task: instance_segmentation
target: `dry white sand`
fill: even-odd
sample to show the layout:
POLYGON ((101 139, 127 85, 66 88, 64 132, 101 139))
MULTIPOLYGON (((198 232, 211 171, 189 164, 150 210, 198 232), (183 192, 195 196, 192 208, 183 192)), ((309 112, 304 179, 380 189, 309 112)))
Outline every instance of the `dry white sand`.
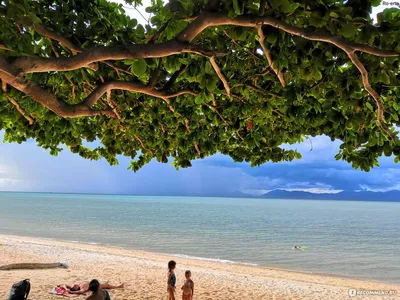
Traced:
MULTIPOLYGON (((70 269, 24 270, 0 271, 0 299, 5 299, 12 284, 26 278, 30 278, 32 286, 30 300, 62 299, 62 297, 49 294, 50 289, 58 284, 86 281, 96 278, 102 282, 108 281, 114 283, 127 282, 124 290, 111 290, 110 294, 112 299, 167 299, 166 286, 167 262, 171 259, 177 260, 177 292, 184 280, 184 271, 189 268, 192 272, 195 289, 194 299, 225 299, 229 300, 260 299, 360 299, 400 299, 400 286, 382 284, 328 276, 308 274, 275 269, 218 263, 172 257, 165 255, 126 249, 57 241, 34 238, 0 235, 0 266, 12 263, 35 262, 68 262, 70 269), (349 297, 348 293, 349 289, 364 290, 396 291, 395 295, 387 296, 377 295, 349 297)), ((73 299, 85 299, 84 295, 73 299)), ((180 291, 176 299, 181 299, 180 291)))

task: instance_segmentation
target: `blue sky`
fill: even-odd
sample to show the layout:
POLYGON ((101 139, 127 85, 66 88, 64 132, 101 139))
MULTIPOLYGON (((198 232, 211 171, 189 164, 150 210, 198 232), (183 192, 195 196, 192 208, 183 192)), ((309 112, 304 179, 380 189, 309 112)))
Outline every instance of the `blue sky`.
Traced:
MULTIPOLYGON (((105 161, 87 161, 65 149, 58 157, 49 156, 48 152, 36 146, 33 140, 21 145, 15 144, 0 144, 0 190, 21 191, 39 191, 58 192, 166 195, 228 196, 240 191, 251 194, 260 194, 276 188, 317 192, 336 192, 340 190, 364 190, 385 191, 400 188, 400 165, 394 163, 392 158, 385 157, 380 160, 381 166, 368 173, 351 169, 350 165, 342 161, 337 161, 333 158, 340 144, 339 140, 333 143, 327 137, 317 137, 312 139, 313 148, 311 152, 310 140, 295 146, 303 155, 303 159, 289 163, 267 163, 260 167, 252 168, 247 163, 234 163, 229 157, 218 155, 194 162, 192 168, 176 171, 172 166, 154 161, 136 173, 127 170, 129 159, 120 158, 120 165, 112 167, 105 161)), ((0 131, 0 140, 4 138, 0 131)))
MULTIPOLYGON (((34 191, 88 193, 106 193, 125 194, 227 196, 239 192, 257 195, 274 189, 301 190, 315 192, 337 192, 341 190, 368 190, 377 191, 400 190, 400 165, 394 163, 392 158, 383 157, 380 161, 381 166, 367 173, 361 171, 353 170, 349 164, 334 159, 340 144, 339 140, 333 143, 327 137, 312 138, 313 151, 310 140, 295 146, 302 154, 304 159, 287 163, 268 163, 260 167, 252 168, 246 163, 236 164, 228 157, 218 155, 202 160, 195 161, 192 168, 177 171, 168 164, 161 164, 154 161, 136 173, 127 170, 129 160, 121 157, 119 166, 110 167, 105 161, 87 161, 65 150, 57 157, 50 156, 46 151, 36 146, 33 140, 21 145, 0 143, 0 191, 34 191)), ((127 9, 128 13, 140 21, 141 17, 132 9, 127 9)), ((373 10, 373 15, 386 8, 382 6, 373 10)), ((0 141, 4 134, 0 131, 0 141)))

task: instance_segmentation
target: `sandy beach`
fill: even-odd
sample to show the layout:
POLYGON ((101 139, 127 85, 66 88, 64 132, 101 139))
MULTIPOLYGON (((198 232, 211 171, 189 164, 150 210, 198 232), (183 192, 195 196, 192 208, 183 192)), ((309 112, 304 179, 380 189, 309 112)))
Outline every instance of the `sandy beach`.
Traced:
MULTIPOLYGON (((400 299, 400 286, 349 279, 330 276, 309 274, 269 268, 226 264, 175 257, 141 251, 112 247, 50 240, 26 237, 0 235, 0 266, 11 263, 34 262, 68 262, 69 269, 27 270, 0 271, 0 299, 5 299, 12 284, 22 279, 30 278, 32 286, 30 298, 39 300, 56 299, 62 297, 49 294, 50 289, 58 284, 79 282, 96 278, 102 282, 108 281, 112 283, 126 282, 126 287, 121 290, 111 290, 110 294, 112 299, 167 299, 166 292, 166 266, 169 259, 177 260, 177 286, 180 287, 184 279, 184 270, 191 269, 195 285, 195 299, 228 299, 232 300, 255 299, 390 299, 400 299), (368 290, 395 291, 395 295, 388 296, 376 295, 360 295, 353 297, 348 296, 349 289, 368 290)), ((177 293, 177 299, 181 299, 181 294, 177 293)), ((85 299, 81 296, 73 299, 85 299)))

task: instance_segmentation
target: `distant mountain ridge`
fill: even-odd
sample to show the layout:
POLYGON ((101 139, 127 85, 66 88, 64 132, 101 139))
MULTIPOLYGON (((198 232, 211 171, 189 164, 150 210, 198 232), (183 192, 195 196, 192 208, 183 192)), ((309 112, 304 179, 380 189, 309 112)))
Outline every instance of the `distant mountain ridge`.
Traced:
POLYGON ((400 202, 400 191, 376 192, 363 191, 359 192, 351 191, 345 191, 334 194, 326 193, 319 194, 301 191, 289 191, 281 190, 277 189, 265 194, 261 196, 262 198, 275 199, 291 199, 330 200, 346 200, 369 201, 381 201, 400 202))

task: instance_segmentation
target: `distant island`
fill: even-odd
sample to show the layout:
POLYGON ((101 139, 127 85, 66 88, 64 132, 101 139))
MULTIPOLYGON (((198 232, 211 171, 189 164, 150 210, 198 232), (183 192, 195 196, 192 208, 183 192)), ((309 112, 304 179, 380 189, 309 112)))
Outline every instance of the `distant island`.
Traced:
POLYGON ((291 191, 281 190, 277 189, 267 193, 258 197, 272 199, 294 199, 325 200, 342 200, 365 201, 379 201, 400 202, 400 191, 395 190, 386 192, 381 192, 359 191, 360 192, 352 191, 343 191, 335 194, 329 193, 313 193, 301 191, 291 191))

